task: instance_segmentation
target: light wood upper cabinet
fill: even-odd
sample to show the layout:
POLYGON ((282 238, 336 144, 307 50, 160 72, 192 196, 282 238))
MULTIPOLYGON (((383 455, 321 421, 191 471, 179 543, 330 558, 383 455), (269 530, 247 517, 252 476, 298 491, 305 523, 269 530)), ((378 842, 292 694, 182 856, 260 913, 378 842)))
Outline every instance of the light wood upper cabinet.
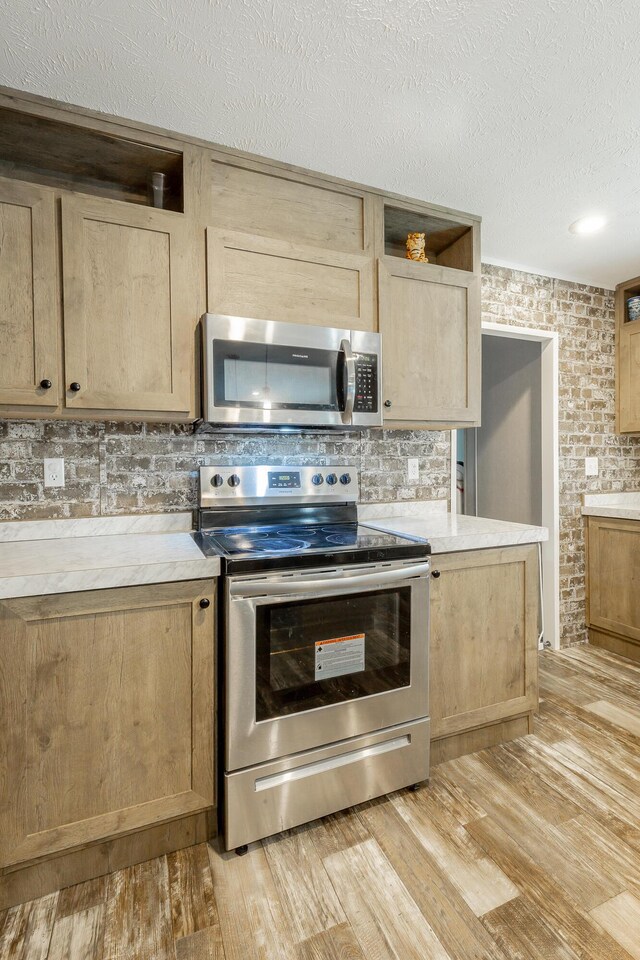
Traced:
POLYGON ((430 709, 433 739, 446 737, 535 710, 537 706, 537 648, 539 603, 537 549, 534 545, 433 556, 430 605, 431 623, 430 658, 430 709))
POLYGON ((0 753, 5 774, 0 779, 0 868, 68 851, 210 808, 214 803, 214 582, 192 581, 0 601, 0 753), (199 604, 204 597, 210 602, 204 610, 199 604))
POLYGON ((193 340, 198 317, 197 276, 191 230, 184 217, 174 213, 138 207, 111 200, 66 196, 62 197, 62 225, 65 367, 65 405, 74 409, 188 412, 192 406, 194 367, 193 340))
POLYGON ((208 312, 277 321, 305 323, 362 330, 374 330, 376 326, 373 291, 373 261, 369 255, 332 252, 316 247, 306 247, 287 241, 238 232, 230 233, 207 228, 208 312))
POLYGON ((54 193, 47 189, 8 180, 0 180, 0 361, 0 404, 56 407, 58 402, 59 372, 58 335, 60 316, 60 298, 57 274, 55 204, 54 193))
POLYGON ((618 433, 627 433, 640 434, 640 319, 628 321, 627 301, 630 297, 640 295, 640 277, 619 285, 616 289, 615 298, 616 332, 616 397, 617 429, 618 433))
POLYGON ((415 423, 439 425, 476 424, 480 422, 481 388, 481 335, 479 293, 479 277, 471 272, 387 256, 380 260, 378 266, 379 329, 383 337, 383 396, 385 423, 409 426, 415 423))
POLYGON ((636 659, 640 659, 640 522, 614 518, 588 517, 588 553, 587 572, 588 594, 588 624, 590 628, 590 640, 621 654, 636 659), (613 635, 608 643, 606 635, 613 635))
POLYGON ((211 166, 210 199, 210 221, 217 229, 288 241, 305 246, 349 253, 361 252, 369 247, 372 235, 372 198, 364 192, 341 185, 318 181, 261 164, 227 158, 213 159, 211 166))

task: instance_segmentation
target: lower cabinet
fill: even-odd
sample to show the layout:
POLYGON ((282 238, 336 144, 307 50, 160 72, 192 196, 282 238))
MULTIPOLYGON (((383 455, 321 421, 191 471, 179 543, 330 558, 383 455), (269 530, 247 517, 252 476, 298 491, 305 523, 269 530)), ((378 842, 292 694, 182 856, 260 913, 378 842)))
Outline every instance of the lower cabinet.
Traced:
POLYGON ((208 811, 214 806, 214 581, 206 580, 111 589, 0 601, 0 753, 5 774, 0 778, 0 873, 12 875, 17 868, 76 852, 78 871, 68 883, 96 874, 94 867, 83 868, 76 851, 208 811))
POLYGON ((538 553, 535 544, 433 556, 431 585, 430 706, 433 763, 448 759, 529 732, 532 712, 538 705, 537 666, 538 612, 539 606, 538 553))
POLYGON ((640 660, 640 521, 613 518, 589 517, 587 521, 587 541, 588 549, 587 572, 587 618, 590 642, 613 652, 632 659, 640 660))

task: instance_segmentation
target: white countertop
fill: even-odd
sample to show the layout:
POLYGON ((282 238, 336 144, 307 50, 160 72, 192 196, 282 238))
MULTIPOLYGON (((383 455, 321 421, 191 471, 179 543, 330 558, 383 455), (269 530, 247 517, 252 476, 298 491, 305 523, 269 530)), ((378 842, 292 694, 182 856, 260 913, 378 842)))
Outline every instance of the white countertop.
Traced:
POLYGON ((376 529, 411 537, 417 537, 429 540, 434 554, 508 546, 546 541, 549 537, 547 528, 477 517, 447 513, 446 501, 425 502, 421 504, 415 501, 409 504, 396 503, 386 505, 388 509, 385 516, 382 505, 376 504, 370 509, 365 506, 360 513, 361 522, 376 529))
POLYGON ((606 494, 585 494, 582 515, 618 518, 623 519, 640 520, 640 492, 634 492, 624 493, 619 492, 606 494))
POLYGON ((0 599, 153 583, 217 577, 220 570, 219 559, 205 557, 188 532, 191 526, 191 514, 179 514, 77 520, 39 521, 0 524, 0 599))

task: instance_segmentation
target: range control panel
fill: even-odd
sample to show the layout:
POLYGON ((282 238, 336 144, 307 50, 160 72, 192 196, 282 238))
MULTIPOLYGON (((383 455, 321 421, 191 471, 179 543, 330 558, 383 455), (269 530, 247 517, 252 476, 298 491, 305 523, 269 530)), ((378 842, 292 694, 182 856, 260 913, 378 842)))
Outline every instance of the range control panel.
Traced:
POLYGON ((374 413, 378 412, 378 358, 377 354, 356 353, 354 356, 356 376, 356 391, 354 407, 354 411, 374 413))
POLYGON ((291 502, 354 502, 358 500, 359 481, 357 468, 347 464, 334 464, 328 465, 312 464, 301 466, 264 465, 240 466, 214 465, 200 468, 200 505, 204 507, 226 502, 235 504, 263 502, 287 499, 291 502))

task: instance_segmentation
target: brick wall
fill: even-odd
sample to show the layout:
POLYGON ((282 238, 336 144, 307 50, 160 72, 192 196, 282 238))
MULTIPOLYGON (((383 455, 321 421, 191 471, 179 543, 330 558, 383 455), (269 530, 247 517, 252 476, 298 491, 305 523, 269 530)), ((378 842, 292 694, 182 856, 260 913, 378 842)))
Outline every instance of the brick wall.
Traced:
POLYGON ((605 492, 640 489, 640 438, 626 438, 615 435, 615 350, 613 296, 611 291, 492 266, 484 265, 482 289, 483 320, 557 331, 559 335, 559 435, 561 642, 565 645, 585 641, 585 552, 581 505, 583 492, 605 492), (599 477, 585 478, 584 459, 587 455, 599 457, 599 477))
MULTIPOLYGON (((256 460, 302 463, 306 460, 347 461, 358 466, 361 473, 361 500, 441 499, 449 496, 449 434, 445 432, 371 431, 352 436, 248 437, 194 435, 188 426, 168 425, 0 420, 0 520, 186 510, 197 504, 197 467, 218 460, 246 463, 256 460), (43 488, 43 457, 65 457, 66 488, 43 488), (414 489, 405 483, 406 457, 419 458, 421 483, 414 489)), ((640 489, 640 439, 621 439, 614 434, 614 330, 611 292, 491 266, 485 266, 483 276, 483 319, 556 330, 560 333, 561 623, 563 644, 584 640, 584 548, 580 507, 582 492, 640 489), (600 477, 585 479, 583 457, 593 455, 600 458, 600 477)))

